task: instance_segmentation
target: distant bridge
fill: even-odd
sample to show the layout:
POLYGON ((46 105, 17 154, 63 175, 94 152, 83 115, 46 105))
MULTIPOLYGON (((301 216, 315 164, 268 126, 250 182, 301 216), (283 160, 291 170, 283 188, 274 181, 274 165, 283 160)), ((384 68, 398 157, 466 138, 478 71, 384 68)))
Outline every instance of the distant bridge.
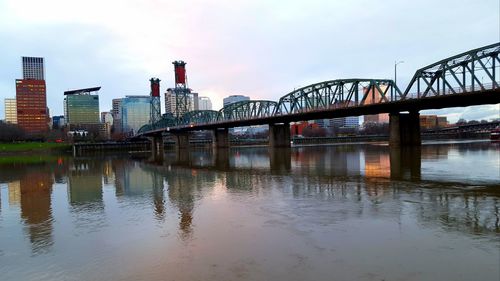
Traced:
POLYGON ((156 123, 143 126, 134 137, 151 137, 158 140, 162 133, 170 132, 176 136, 180 147, 189 144, 187 132, 199 130, 214 130, 216 146, 223 147, 228 145, 227 128, 256 125, 270 125, 270 145, 275 146, 290 146, 289 123, 309 120, 386 113, 390 113, 391 145, 420 145, 419 111, 423 110, 500 103, 500 43, 496 43, 447 58, 417 70, 406 89, 402 92, 392 80, 384 79, 364 79, 360 78, 331 80, 310 85, 293 91, 281 97, 279 101, 257 100, 242 101, 228 105, 218 111, 208 110, 201 110, 189 112, 178 118, 166 116, 156 123), (400 112, 410 112, 404 115, 400 112))

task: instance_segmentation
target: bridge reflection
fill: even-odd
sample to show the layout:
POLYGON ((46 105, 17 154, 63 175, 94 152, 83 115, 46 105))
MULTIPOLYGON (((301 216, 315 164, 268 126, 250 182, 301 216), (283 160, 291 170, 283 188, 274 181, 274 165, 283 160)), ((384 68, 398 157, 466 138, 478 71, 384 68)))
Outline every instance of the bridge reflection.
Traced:
POLYGON ((179 237, 185 241, 191 240, 196 230, 197 206, 212 196, 239 196, 257 198, 281 194, 284 204, 298 204, 292 211, 298 216, 307 211, 312 198, 329 210, 331 217, 317 217, 326 223, 356 217, 390 217, 399 220, 410 215, 421 225, 438 226, 448 231, 482 236, 495 239, 500 232, 500 195, 498 177, 493 174, 495 166, 489 168, 488 160, 497 161, 499 148, 486 143, 425 145, 420 148, 394 149, 387 146, 334 146, 273 149, 264 148, 201 150, 167 153, 163 163, 151 162, 144 158, 130 159, 120 157, 86 158, 50 158, 44 163, 27 165, 1 164, 0 183, 6 183, 6 189, 0 210, 18 212, 34 254, 47 253, 56 242, 53 234, 58 225, 53 223, 61 214, 54 213, 54 206, 61 210, 67 207, 72 218, 70 227, 63 222, 59 227, 85 231, 98 231, 105 228, 113 216, 128 216, 120 209, 131 204, 150 207, 152 217, 160 226, 176 218, 179 237), (468 160, 479 157, 484 163, 476 168, 464 165, 461 159, 468 160), (482 173, 491 180, 477 178, 474 184, 467 184, 468 178, 482 173), (454 175, 451 181, 443 172, 463 174, 462 178, 454 175), (340 208, 347 201, 349 208, 340 208))

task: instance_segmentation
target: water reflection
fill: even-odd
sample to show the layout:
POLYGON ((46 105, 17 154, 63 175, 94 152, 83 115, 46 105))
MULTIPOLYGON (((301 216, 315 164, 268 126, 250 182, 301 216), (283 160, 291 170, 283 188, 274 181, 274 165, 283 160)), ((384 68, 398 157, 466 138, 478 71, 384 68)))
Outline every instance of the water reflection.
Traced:
MULTIPOLYGON (((277 268, 274 259, 287 259, 259 244, 275 249, 280 243, 304 256, 305 271, 331 263, 340 256, 359 262, 355 249, 372 258, 380 250, 405 255, 409 249, 399 253, 394 241, 400 239, 413 248, 423 247, 426 256, 413 253, 423 263, 444 239, 452 245, 445 256, 451 260, 478 247, 488 248, 483 255, 492 260, 497 256, 490 252, 497 244, 500 231, 500 181, 498 157, 498 147, 483 143, 427 145, 414 149, 391 149, 386 146, 369 145, 306 147, 287 149, 250 148, 240 149, 177 151, 167 152, 163 163, 149 161, 146 156, 136 155, 132 157, 110 156, 51 159, 42 164, 14 164, 0 166, 0 182, 5 182, 1 201, 0 240, 29 245, 32 255, 47 257, 46 265, 69 263, 61 253, 67 249, 84 254, 90 246, 88 242, 103 241, 97 254, 105 256, 109 266, 96 267, 97 275, 116 267, 117 259, 139 265, 148 264, 139 259, 155 258, 154 266, 146 268, 145 272, 156 272, 160 277, 163 270, 176 271, 179 257, 194 254, 189 261, 181 260, 196 272, 200 266, 197 257, 218 260, 220 265, 249 254, 256 263, 269 255, 265 263, 277 268), (12 218, 19 218, 26 237, 18 237, 12 218), (412 232, 428 234, 420 241, 410 239, 412 232), (381 237, 392 237, 386 241, 380 238, 374 247, 371 232, 381 237), (398 231, 391 227, 393 222, 401 226, 398 231), (343 244, 349 245, 345 252, 341 251, 343 244), (337 249, 323 250, 337 244, 337 249), (470 241, 478 238, 478 246, 470 241), (397 231, 405 235, 396 236, 397 231)), ((21 264, 27 257, 0 241, 0 271, 10 262, 21 264)), ((80 258, 91 264, 96 263, 96 251, 80 258)))
POLYGON ((2 168, 0 182, 7 180, 8 198, 9 207, 15 208, 19 211, 22 222, 24 226, 24 231, 31 244, 32 254, 38 254, 48 252, 53 244, 53 239, 52 235, 53 229, 53 221, 51 203, 51 195, 53 182, 52 171, 47 165, 32 165, 34 166, 14 167, 11 169, 2 168))

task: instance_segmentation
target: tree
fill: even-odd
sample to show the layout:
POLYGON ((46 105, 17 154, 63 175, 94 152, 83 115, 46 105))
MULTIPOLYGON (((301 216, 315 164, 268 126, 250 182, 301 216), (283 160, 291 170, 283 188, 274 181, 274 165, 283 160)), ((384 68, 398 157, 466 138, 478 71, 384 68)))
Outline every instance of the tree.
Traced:
POLYGON ((25 132, 17 125, 8 123, 0 122, 0 141, 5 142, 19 141, 24 139, 26 136, 25 132))

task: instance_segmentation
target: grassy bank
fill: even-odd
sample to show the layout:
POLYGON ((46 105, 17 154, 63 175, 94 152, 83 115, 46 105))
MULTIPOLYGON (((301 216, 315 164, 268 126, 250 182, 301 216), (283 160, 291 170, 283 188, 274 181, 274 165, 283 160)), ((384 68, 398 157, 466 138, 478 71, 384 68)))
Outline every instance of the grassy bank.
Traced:
POLYGON ((70 149, 71 145, 64 143, 56 143, 34 142, 21 142, 17 143, 0 143, 0 153, 5 153, 28 152, 39 152, 56 150, 58 151, 62 151, 70 149))

